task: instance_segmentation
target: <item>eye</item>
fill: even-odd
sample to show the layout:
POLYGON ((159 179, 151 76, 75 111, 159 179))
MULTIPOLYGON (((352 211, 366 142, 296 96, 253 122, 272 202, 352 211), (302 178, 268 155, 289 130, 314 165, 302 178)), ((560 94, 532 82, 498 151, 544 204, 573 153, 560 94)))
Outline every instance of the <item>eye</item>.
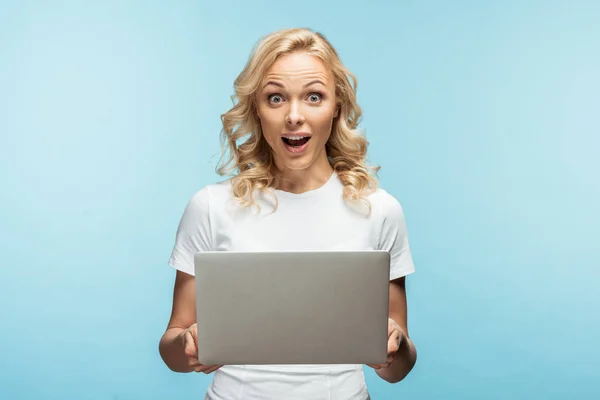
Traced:
POLYGON ((322 100, 323 95, 321 93, 315 92, 309 94, 308 98, 311 103, 315 103, 321 100, 322 100))
POLYGON ((277 104, 281 103, 283 100, 282 96, 279 94, 272 94, 267 97, 267 98, 270 103, 277 104))

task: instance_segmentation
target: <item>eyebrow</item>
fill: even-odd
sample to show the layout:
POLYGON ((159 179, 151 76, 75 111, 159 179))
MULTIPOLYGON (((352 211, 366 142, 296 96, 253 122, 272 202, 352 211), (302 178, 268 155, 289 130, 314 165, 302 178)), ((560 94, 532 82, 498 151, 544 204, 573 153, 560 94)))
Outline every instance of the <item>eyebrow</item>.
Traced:
MULTIPOLYGON (((319 84, 323 86, 326 86, 321 80, 317 79, 318 80, 314 80, 308 83, 303 86, 304 88, 310 86, 314 84, 319 84)), ((262 87, 264 88, 269 85, 273 85, 282 88, 284 88, 284 85, 278 82, 274 81, 269 81, 262 87)))

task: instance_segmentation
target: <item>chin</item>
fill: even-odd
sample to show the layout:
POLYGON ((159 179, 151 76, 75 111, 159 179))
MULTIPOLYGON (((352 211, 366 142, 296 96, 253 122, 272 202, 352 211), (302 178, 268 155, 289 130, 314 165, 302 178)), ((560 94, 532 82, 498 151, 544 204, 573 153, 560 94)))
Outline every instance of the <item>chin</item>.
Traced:
POLYGON ((290 159, 284 160, 283 165, 284 169, 296 171, 308 169, 314 162, 314 158, 304 156, 294 159, 290 159))
POLYGON ((284 168, 287 170, 299 171, 308 169, 312 164, 312 162, 289 162, 284 164, 284 168))

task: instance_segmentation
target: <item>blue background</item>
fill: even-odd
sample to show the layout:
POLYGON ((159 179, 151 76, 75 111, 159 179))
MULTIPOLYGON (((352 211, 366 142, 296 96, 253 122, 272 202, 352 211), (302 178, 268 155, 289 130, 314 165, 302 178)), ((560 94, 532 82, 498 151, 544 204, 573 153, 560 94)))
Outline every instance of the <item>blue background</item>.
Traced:
POLYGON ((170 373, 156 351, 170 312, 174 272, 167 264, 179 219, 190 196, 204 185, 220 179, 213 171, 219 151, 220 114, 231 106, 232 84, 259 37, 279 28, 306 26, 324 33, 338 49, 346 65, 358 76, 359 100, 365 113, 361 125, 371 143, 369 160, 382 166, 381 184, 404 205, 417 272, 408 279, 410 333, 419 349, 419 363, 401 384, 388 385, 367 368, 366 377, 374 399, 591 399, 600 397, 599 239, 600 209, 600 1, 473 1, 329 2, 301 2, 17 1, 0 3, 0 324, 0 399, 150 399, 201 398, 212 376, 170 373))

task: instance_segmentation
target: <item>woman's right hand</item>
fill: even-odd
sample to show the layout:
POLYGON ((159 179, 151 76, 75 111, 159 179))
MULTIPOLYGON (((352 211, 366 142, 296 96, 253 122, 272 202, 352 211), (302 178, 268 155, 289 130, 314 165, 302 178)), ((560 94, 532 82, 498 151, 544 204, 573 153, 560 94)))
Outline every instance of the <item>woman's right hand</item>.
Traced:
POLYGON ((193 371, 208 374, 213 372, 220 368, 223 365, 202 365, 198 359, 198 351, 197 342, 198 338, 197 329, 197 324, 195 323, 179 335, 179 338, 188 361, 188 366, 192 368, 193 371))

